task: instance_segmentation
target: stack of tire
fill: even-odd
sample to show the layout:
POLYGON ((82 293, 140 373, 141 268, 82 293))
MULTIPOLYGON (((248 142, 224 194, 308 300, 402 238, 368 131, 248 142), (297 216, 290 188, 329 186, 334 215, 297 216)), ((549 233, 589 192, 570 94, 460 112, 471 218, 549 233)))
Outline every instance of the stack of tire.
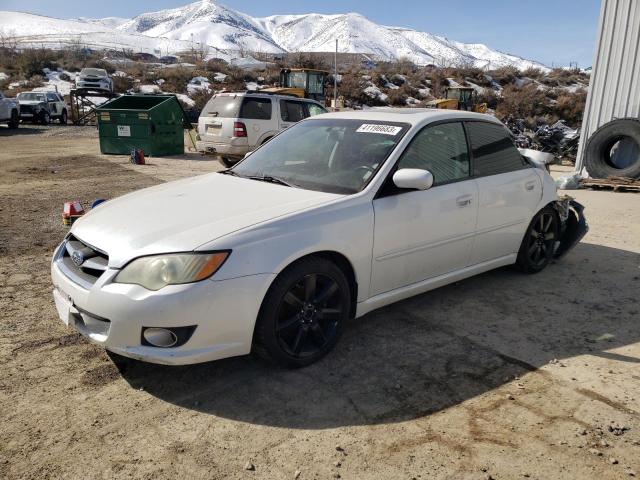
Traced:
POLYGON ((591 178, 607 178, 613 176, 633 178, 640 178, 640 119, 634 118, 623 118, 611 121, 602 126, 592 134, 586 146, 584 161, 587 170, 591 178))

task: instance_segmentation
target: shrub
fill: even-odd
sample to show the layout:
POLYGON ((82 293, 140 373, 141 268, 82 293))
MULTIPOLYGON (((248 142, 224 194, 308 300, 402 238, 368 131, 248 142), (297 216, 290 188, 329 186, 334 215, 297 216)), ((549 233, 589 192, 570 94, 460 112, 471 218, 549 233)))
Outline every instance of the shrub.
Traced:
POLYGON ((531 83, 520 87, 509 85, 505 86, 502 92, 502 99, 497 106, 497 113, 499 117, 504 118, 511 116, 518 118, 524 118, 544 115, 549 112, 548 100, 544 92, 538 89, 535 84, 531 83))

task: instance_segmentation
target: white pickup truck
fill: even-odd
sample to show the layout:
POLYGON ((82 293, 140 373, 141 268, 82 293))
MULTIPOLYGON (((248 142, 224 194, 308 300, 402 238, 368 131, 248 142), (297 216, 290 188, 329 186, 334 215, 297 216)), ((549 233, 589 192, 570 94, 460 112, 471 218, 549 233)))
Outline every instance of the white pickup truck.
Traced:
POLYGON ((0 91, 0 123, 6 122, 10 128, 18 128, 20 120, 19 108, 19 104, 16 100, 5 97, 0 91))

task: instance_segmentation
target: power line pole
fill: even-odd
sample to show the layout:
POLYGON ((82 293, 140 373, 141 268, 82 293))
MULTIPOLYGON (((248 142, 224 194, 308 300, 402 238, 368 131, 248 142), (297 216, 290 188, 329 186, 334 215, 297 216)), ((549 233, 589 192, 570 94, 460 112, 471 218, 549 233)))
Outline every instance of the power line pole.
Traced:
POLYGON ((338 73, 337 66, 338 43, 338 39, 336 39, 336 46, 334 60, 334 100, 333 107, 337 109, 337 71, 338 73))

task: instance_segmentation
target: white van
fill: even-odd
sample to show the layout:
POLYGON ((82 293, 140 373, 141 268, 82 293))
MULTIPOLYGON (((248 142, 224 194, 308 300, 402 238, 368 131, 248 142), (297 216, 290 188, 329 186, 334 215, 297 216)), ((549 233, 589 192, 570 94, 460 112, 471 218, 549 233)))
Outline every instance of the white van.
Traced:
POLYGON ((229 167, 241 160, 246 154, 266 142, 282 130, 305 118, 328 112, 325 108, 316 101, 285 95, 279 95, 256 92, 243 92, 241 93, 222 93, 214 95, 205 106, 199 118, 196 146, 199 152, 216 155, 224 167, 229 167))

